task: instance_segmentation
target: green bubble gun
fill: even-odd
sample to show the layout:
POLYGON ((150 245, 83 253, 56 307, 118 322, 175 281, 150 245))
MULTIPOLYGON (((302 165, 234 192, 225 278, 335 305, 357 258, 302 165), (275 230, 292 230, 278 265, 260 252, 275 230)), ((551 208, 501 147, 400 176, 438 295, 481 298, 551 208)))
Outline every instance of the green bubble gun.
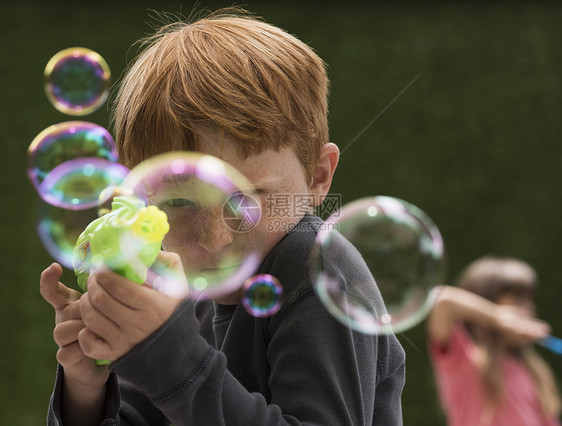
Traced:
POLYGON ((137 283, 141 284, 146 281, 148 268, 153 264, 161 248, 161 243, 169 228, 166 214, 154 206, 146 206, 142 200, 132 196, 118 196, 113 199, 110 212, 92 221, 86 228, 79 237, 74 248, 72 261, 78 284, 83 291, 87 291, 87 279, 92 267, 104 264, 117 273, 137 283))
MULTIPOLYGON (((74 248, 72 261, 78 284, 83 291, 87 291, 87 279, 92 268, 99 265, 104 264, 117 273, 139 284, 146 282, 148 269, 154 262, 160 250, 162 241, 169 228, 166 214, 154 206, 146 206, 142 200, 132 196, 118 196, 113 199, 110 212, 92 221, 86 228, 79 237, 74 248)), ((111 362, 104 360, 96 360, 96 365, 105 365, 111 362)))

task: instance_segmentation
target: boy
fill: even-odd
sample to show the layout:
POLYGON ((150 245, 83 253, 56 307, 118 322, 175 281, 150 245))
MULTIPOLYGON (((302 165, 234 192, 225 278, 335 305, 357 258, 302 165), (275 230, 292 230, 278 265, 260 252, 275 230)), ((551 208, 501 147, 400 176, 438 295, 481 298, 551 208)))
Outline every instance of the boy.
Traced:
MULTIPOLYGON (((170 24, 146 41, 147 46, 123 80, 115 105, 115 134, 122 162, 129 167, 163 151, 188 150, 212 154, 232 164, 257 188, 263 206, 279 197, 304 197, 312 201, 306 210, 283 211, 283 218, 265 213, 255 231, 266 256, 257 273, 273 274, 283 285, 285 302, 278 313, 268 318, 253 318, 241 307, 241 290, 206 303, 175 299, 105 270, 89 276, 88 291, 82 296, 58 282, 62 269, 54 263, 41 276, 41 293, 56 310, 55 340, 60 348, 56 356, 60 364, 48 418, 50 424, 142 424, 253 425, 274 424, 393 425, 402 423, 400 395, 404 384, 405 355, 395 336, 371 336, 357 333, 338 323, 317 300, 310 282, 308 260, 320 221, 310 213, 327 195, 339 156, 338 148, 328 141, 327 108, 327 78, 322 60, 305 44, 278 28, 228 10, 190 24, 170 24), (109 367, 94 365, 93 358, 114 361, 109 367), (281 218, 286 226, 270 226, 281 218)), ((197 247, 185 242, 180 224, 172 224, 163 244, 161 260, 177 270, 194 254, 218 254, 233 238, 218 215, 208 215, 197 247)), ((346 279, 372 279, 363 261, 346 241, 342 245, 341 265, 334 265, 346 279)))

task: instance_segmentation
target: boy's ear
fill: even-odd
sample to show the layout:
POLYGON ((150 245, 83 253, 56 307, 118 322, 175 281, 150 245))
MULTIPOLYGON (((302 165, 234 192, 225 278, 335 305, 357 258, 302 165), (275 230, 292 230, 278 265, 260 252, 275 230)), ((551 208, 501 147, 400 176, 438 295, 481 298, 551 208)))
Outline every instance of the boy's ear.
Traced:
POLYGON ((323 145, 321 151, 320 158, 312 174, 312 182, 310 188, 311 193, 314 194, 315 206, 320 205, 324 200, 330 188, 333 176, 339 160, 339 148, 333 143, 330 142, 323 145))

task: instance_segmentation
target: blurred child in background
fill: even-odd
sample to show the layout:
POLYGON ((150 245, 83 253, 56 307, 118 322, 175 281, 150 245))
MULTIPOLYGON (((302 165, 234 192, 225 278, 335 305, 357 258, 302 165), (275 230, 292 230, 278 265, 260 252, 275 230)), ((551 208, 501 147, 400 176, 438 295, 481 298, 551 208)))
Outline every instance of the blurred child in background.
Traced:
POLYGON ((549 325, 536 318, 534 295, 538 283, 537 274, 531 266, 519 259, 487 256, 472 262, 461 274, 455 287, 445 286, 436 289, 436 302, 427 322, 430 353, 434 367, 437 386, 443 408, 450 426, 492 425, 497 426, 551 426, 560 425, 561 400, 553 373, 546 363, 534 349, 533 342, 549 335, 549 325))

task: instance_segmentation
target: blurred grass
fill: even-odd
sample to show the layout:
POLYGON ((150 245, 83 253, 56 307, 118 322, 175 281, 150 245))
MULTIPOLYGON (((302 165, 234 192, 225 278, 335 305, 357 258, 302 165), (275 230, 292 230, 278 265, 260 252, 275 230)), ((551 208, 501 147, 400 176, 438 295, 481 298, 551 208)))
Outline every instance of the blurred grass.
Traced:
MULTIPOLYGON (((523 257, 537 268, 543 281, 538 296, 539 314, 551 324, 554 334, 562 335, 562 318, 559 313, 562 191, 561 115, 562 111, 561 5, 555 2, 441 2, 352 2, 255 2, 245 2, 246 8, 294 34, 312 46, 328 62, 331 81, 330 116, 332 140, 344 149, 332 189, 346 202, 368 195, 391 195, 407 200, 424 210, 439 226, 447 246, 449 280, 468 262, 488 252, 523 257), (371 126, 355 138, 378 115, 371 126)), ((37 197, 26 177, 26 148, 37 133, 53 123, 73 119, 54 110, 43 95, 42 70, 52 55, 65 47, 82 46, 98 51, 109 63, 116 80, 136 51, 130 44, 150 31, 148 9, 189 14, 193 3, 136 1, 83 3, 10 1, 2 5, 0 57, 0 127, 4 160, 0 171, 2 195, 0 238, 0 260, 4 279, 0 289, 0 363, 0 424, 35 425, 43 423, 54 375, 56 345, 52 342, 53 312, 38 294, 39 272, 52 261, 36 235, 37 197)), ((407 352, 408 370, 403 402, 405 425, 444 425, 436 397, 422 324, 399 336, 407 352)), ((562 360, 539 347, 561 382, 562 360)), ((107 107, 83 119, 108 126, 107 107)), ((232 2, 201 2, 198 9, 228 6, 232 2)), ((74 282, 72 272, 65 271, 65 282, 74 282)))

